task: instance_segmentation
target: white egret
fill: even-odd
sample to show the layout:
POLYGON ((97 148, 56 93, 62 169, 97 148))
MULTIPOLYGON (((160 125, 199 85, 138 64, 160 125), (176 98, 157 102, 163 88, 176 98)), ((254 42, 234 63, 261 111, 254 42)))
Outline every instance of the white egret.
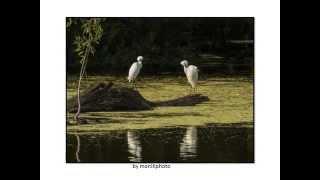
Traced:
POLYGON ((188 61, 186 60, 182 60, 180 64, 183 66, 184 70, 185 73, 189 83, 190 83, 191 87, 194 91, 195 92, 196 90, 198 78, 198 71, 199 71, 197 67, 193 65, 188 65, 188 61))
POLYGON ((142 56, 138 56, 137 58, 137 62, 134 62, 131 66, 129 70, 128 79, 129 83, 132 83, 134 88, 135 88, 135 80, 139 73, 142 67, 142 62, 143 58, 142 56))

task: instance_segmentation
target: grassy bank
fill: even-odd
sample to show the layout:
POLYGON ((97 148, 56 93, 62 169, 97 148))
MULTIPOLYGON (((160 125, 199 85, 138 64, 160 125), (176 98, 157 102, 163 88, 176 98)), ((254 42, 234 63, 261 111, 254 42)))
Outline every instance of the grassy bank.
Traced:
MULTIPOLYGON (((184 107, 158 107, 153 110, 148 111, 116 112, 102 112, 82 113, 82 117, 90 119, 97 119, 102 123, 98 123, 83 125, 67 125, 67 133, 82 133, 103 132, 113 130, 142 129, 171 127, 184 126, 199 126, 211 123, 244 123, 250 125, 253 121, 253 84, 252 80, 245 77, 223 77, 201 76, 200 79, 198 92, 209 97, 210 101, 194 106, 184 107)), ((147 99, 151 101, 163 101, 173 99, 184 96, 188 94, 189 86, 184 76, 179 76, 175 77, 169 76, 161 76, 159 77, 140 77, 137 83, 140 93, 147 99)), ((83 81, 83 89, 87 88, 99 82, 105 82, 112 81, 117 85, 124 86, 128 86, 125 76, 90 76, 83 81)), ((67 98, 70 98, 76 94, 77 76, 68 76, 67 81, 67 98)), ((73 114, 67 112, 67 118, 72 118, 73 114)))

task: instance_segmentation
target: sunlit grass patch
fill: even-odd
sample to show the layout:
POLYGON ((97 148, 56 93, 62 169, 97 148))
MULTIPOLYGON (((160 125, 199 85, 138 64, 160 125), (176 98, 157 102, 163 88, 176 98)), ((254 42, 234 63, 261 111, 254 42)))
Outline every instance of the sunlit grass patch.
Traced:
MULTIPOLYGON (((200 79, 198 93, 209 97, 210 101, 192 106, 162 107, 157 107, 153 110, 147 111, 109 112, 94 112, 82 113, 81 117, 99 121, 100 122, 86 125, 68 125, 67 129, 68 133, 102 132, 112 130, 142 129, 187 126, 199 126, 211 123, 249 123, 253 122, 253 83, 251 79, 243 77, 229 77, 225 78, 219 77, 211 77, 205 76, 205 78, 200 79)), ((153 102, 171 100, 189 94, 189 86, 185 77, 181 76, 173 77, 165 76, 159 77, 140 77, 137 82, 138 89, 145 98, 153 102)), ((120 86, 129 86, 125 77, 101 76, 89 76, 83 83, 82 90, 100 82, 107 82, 111 81, 120 86)), ((67 85, 67 99, 76 95, 76 78, 68 78, 67 85)), ((72 119, 73 114, 67 113, 69 119, 72 119)))

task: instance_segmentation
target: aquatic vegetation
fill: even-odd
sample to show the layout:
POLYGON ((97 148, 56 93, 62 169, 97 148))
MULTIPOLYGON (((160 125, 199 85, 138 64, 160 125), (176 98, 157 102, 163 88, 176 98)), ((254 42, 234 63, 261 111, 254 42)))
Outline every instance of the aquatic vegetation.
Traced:
MULTIPOLYGON (((94 133, 115 130, 143 129, 188 126, 201 126, 214 123, 226 123, 224 124, 236 123, 253 124, 253 82, 251 78, 243 77, 212 77, 202 75, 199 79, 199 86, 198 93, 209 97, 209 101, 198 104, 194 106, 179 106, 171 107, 169 106, 157 107, 152 110, 142 111, 128 111, 106 112, 92 112, 82 113, 81 116, 93 121, 85 125, 67 125, 67 133, 94 133)), ((146 77, 139 77, 137 83, 137 87, 144 98, 153 102, 160 101, 165 101, 185 96, 189 94, 187 81, 183 75, 175 77, 170 76, 146 77)), ((85 89, 100 82, 107 82, 111 81, 120 86, 129 86, 125 77, 107 76, 90 76, 84 79, 82 89, 85 89)), ((67 100, 76 95, 76 78, 68 75, 67 82, 67 100)), ((67 118, 72 120, 74 114, 67 112, 67 118)))

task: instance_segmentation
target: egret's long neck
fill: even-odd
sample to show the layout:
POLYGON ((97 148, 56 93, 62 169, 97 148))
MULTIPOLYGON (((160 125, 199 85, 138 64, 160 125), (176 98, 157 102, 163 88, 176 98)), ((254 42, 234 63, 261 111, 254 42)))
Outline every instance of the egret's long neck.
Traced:
POLYGON ((184 71, 186 75, 187 73, 187 65, 182 66, 184 67, 184 71))

